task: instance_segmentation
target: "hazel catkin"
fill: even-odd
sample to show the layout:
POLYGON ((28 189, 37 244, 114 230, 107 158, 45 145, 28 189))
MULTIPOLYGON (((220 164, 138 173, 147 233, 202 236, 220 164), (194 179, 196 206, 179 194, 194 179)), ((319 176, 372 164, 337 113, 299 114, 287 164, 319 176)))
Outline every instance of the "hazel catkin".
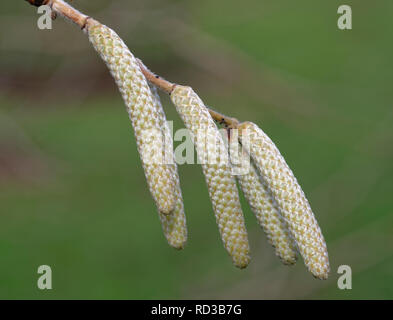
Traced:
POLYGON ((191 88, 177 85, 171 93, 171 98, 177 110, 186 126, 190 132, 191 137, 197 150, 199 160, 200 160, 206 180, 210 197, 215 214, 216 219, 224 246, 232 258, 234 265, 240 268, 246 267, 250 262, 248 238, 235 179, 232 175, 227 152, 220 152, 220 150, 226 150, 222 137, 203 102, 191 88))
POLYGON ((161 131, 158 109, 154 106, 150 89, 145 78, 140 70, 139 66, 136 59, 122 40, 113 30, 90 18, 87 21, 86 28, 89 39, 92 44, 101 57, 105 62, 116 82, 127 108, 134 130, 139 153, 141 157, 143 167, 150 191, 159 211, 166 214, 172 212, 176 204, 175 183, 173 175, 173 171, 167 164, 163 163, 162 156, 163 145, 161 139, 158 137, 161 131))
POLYGON ((158 112, 160 125, 163 130, 163 137, 165 145, 164 156, 165 160, 169 167, 175 180, 175 197, 176 203, 173 211, 168 214, 164 214, 159 211, 159 216, 164 234, 169 244, 176 249, 183 249, 187 241, 187 231, 186 220, 182 195, 177 167, 173 153, 173 143, 170 130, 166 118, 156 87, 151 86, 151 91, 153 95, 153 103, 158 112))
POLYGON ((275 145, 270 139, 256 124, 250 122, 246 122, 238 126, 241 131, 240 138, 244 146, 254 161, 256 166, 271 192, 279 207, 281 213, 287 224, 289 230, 296 243, 306 265, 310 272, 316 277, 320 279, 327 279, 330 269, 327 248, 322 233, 309 204, 293 173, 275 145))
POLYGON ((255 166, 254 162, 246 151, 242 147, 239 143, 237 137, 232 135, 231 141, 229 141, 230 150, 235 152, 230 152, 231 158, 231 162, 240 170, 236 176, 244 195, 252 210, 259 224, 264 231, 270 244, 275 248, 275 252, 284 264, 291 265, 296 263, 296 249, 294 242, 289 233, 286 223, 281 215, 279 208, 266 183, 260 175, 255 166))

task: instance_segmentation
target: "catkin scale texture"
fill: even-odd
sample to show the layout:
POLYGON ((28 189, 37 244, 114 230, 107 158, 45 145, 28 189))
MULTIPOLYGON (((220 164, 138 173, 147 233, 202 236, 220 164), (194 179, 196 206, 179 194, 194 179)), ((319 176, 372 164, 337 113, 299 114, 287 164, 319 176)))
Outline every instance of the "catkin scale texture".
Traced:
POLYGON ((154 105, 151 92, 146 80, 141 71, 135 58, 119 36, 111 29, 105 26, 93 19, 88 19, 86 27, 89 40, 105 62, 116 82, 127 108, 134 130, 139 153, 141 157, 144 170, 150 191, 160 212, 168 214, 173 211, 176 203, 175 184, 171 168, 162 162, 162 152, 163 146, 159 139, 153 139, 150 137, 161 131, 158 111, 154 105))
POLYGON ((171 94, 171 98, 177 110, 186 126, 190 132, 191 137, 197 150, 199 160, 200 160, 206 180, 216 219, 224 246, 232 258, 234 265, 240 268, 244 268, 248 265, 250 260, 249 251, 249 244, 242 211, 240 205, 239 197, 235 179, 231 174, 231 170, 227 153, 217 152, 217 150, 226 150, 222 137, 208 111, 202 101, 190 87, 180 86, 176 86, 171 94), (217 161, 204 161, 212 155, 219 153, 220 159, 213 159, 217 161), (224 153, 227 157, 226 161, 222 157, 224 153))
MULTIPOLYGON (((269 189, 266 183, 262 178, 255 167, 254 161, 250 157, 248 153, 239 146, 239 152, 236 153, 237 157, 237 163, 242 167, 247 169, 245 173, 236 176, 244 195, 252 210, 259 224, 264 231, 270 244, 275 248, 275 252, 284 264, 291 265, 296 263, 296 249, 293 240, 290 235, 286 224, 279 210, 278 206, 269 189)), ((233 143, 238 143, 237 140, 233 139, 233 143)), ((232 153, 231 161, 235 155, 232 153)))
POLYGON ((158 112, 160 126, 163 130, 163 136, 165 144, 164 156, 175 180, 175 198, 176 202, 175 207, 170 214, 164 214, 159 212, 159 216, 162 226, 164 234, 169 244, 176 249, 183 249, 187 241, 187 231, 186 220, 182 195, 177 167, 173 154, 173 142, 171 138, 171 134, 161 102, 156 87, 151 87, 151 91, 153 95, 153 99, 154 105, 158 112))
POLYGON ((274 198, 279 206, 280 211, 287 224, 289 231, 294 239, 308 269, 316 277, 322 279, 327 279, 330 269, 327 249, 326 244, 318 224, 307 200, 295 177, 277 148, 267 135, 256 125, 250 122, 245 122, 238 127, 242 132, 240 138, 244 147, 251 156, 264 180, 271 191, 274 198))

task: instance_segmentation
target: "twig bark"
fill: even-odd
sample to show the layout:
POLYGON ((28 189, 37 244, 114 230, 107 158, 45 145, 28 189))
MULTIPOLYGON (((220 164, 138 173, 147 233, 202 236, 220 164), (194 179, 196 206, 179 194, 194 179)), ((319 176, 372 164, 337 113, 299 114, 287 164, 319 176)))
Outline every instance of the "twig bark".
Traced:
MULTIPOLYGON (((148 81, 158 88, 170 95, 176 86, 177 85, 169 81, 154 73, 146 67, 140 59, 138 59, 139 64, 142 72, 148 81)), ((226 126, 228 128, 236 128, 239 123, 237 119, 229 117, 211 109, 212 108, 208 108, 210 114, 215 121, 226 126)))

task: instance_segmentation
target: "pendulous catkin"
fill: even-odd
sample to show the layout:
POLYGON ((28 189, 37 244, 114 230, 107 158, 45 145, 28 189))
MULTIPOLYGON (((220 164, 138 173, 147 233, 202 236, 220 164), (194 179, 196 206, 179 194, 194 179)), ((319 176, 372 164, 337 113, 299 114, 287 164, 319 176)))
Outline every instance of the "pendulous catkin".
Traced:
POLYGON ((134 128, 139 153, 151 193, 157 206, 164 233, 170 245, 179 249, 183 248, 187 239, 187 229, 179 178, 176 165, 173 161, 173 144, 169 134, 169 129, 159 97, 155 88, 149 88, 147 80, 159 88, 170 94, 173 102, 190 132, 202 166, 222 239, 225 247, 237 267, 244 268, 250 261, 248 240, 234 174, 238 175, 239 183, 260 224, 264 229, 270 242, 276 249, 276 254, 287 264, 293 264, 296 260, 295 246, 299 250, 309 271, 317 278, 327 279, 329 271, 329 261, 326 245, 320 229, 308 202, 296 179, 275 145, 258 126, 250 122, 239 124, 238 120, 208 109, 190 87, 178 86, 154 74, 132 55, 127 47, 114 31, 78 11, 62 0, 51 1, 27 0, 32 4, 38 6, 46 3, 51 6, 53 17, 58 14, 72 21, 88 34, 90 41, 107 65, 118 85, 134 128), (249 171, 240 176, 229 160, 226 145, 212 119, 226 126, 228 138, 233 129, 245 130, 240 136, 229 140, 237 146, 241 145, 245 152, 241 154, 241 162, 250 155, 252 159, 249 171))
POLYGON ((158 209, 161 213, 168 214, 174 210, 176 204, 175 183, 175 179, 173 175, 173 171, 168 165, 163 162, 162 153, 164 146, 161 139, 152 139, 156 134, 161 132, 160 119, 159 111, 154 105, 152 98, 152 94, 148 84, 140 69, 136 59, 122 40, 113 30, 90 18, 87 20, 86 29, 90 41, 105 62, 116 82, 127 108, 134 130, 137 144, 148 185, 158 209))
POLYGON ((255 124, 250 122, 246 122, 238 126, 241 131, 240 140, 245 142, 244 147, 251 156, 254 161, 256 166, 267 185, 271 191, 274 198, 279 206, 280 211, 286 223, 291 234, 294 239, 308 269, 314 276, 320 279, 327 279, 330 270, 327 247, 319 226, 308 202, 304 194, 295 177, 277 148, 267 135, 255 124))
POLYGON ((289 265, 295 264, 297 259, 296 250, 293 240, 289 234, 287 225, 282 217, 277 204, 265 182, 260 175, 257 170, 254 162, 249 155, 241 146, 235 136, 228 145, 237 144, 238 152, 231 153, 231 160, 238 164, 242 168, 246 169, 244 174, 239 173, 236 176, 244 195, 252 210, 259 224, 264 231, 270 244, 275 248, 275 252, 284 264, 289 265))
POLYGON ((199 160, 200 160, 206 180, 216 219, 224 246, 232 258, 234 265, 240 268, 246 267, 250 262, 248 238, 243 215, 241 207, 235 178, 232 175, 227 152, 218 152, 221 150, 226 150, 222 137, 208 111, 204 104, 194 91, 189 87, 177 85, 171 93, 171 99, 186 126, 190 132, 191 137, 197 150, 199 160), (205 161, 206 158, 213 156, 215 161, 205 161))
POLYGON ((154 105, 158 112, 160 125, 163 130, 163 136, 165 144, 164 156, 175 180, 175 195, 176 205, 172 212, 168 215, 159 212, 159 216, 162 226, 164 234, 170 246, 171 246, 177 249, 183 249, 187 241, 187 231, 186 220, 182 195, 177 167, 173 153, 173 143, 170 130, 166 118, 156 86, 151 86, 151 91, 153 95, 153 99, 154 105))

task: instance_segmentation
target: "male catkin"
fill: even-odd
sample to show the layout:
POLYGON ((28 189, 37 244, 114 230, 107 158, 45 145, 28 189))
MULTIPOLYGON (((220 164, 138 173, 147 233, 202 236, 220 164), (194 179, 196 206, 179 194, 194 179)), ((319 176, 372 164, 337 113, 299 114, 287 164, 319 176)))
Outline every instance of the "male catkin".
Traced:
POLYGON ((63 0, 27 0, 32 4, 37 6, 49 4, 53 12, 70 20, 87 33, 91 42, 110 70, 121 92, 134 128, 138 148, 149 187, 157 206, 165 235, 170 245, 179 249, 183 247, 187 238, 187 230, 179 179, 176 165, 172 162, 173 154, 172 140, 162 134, 168 132, 168 128, 160 101, 156 91, 148 87, 147 80, 158 88, 171 95, 172 100, 189 130, 202 165, 220 232, 225 247, 231 256, 235 265, 241 268, 246 267, 250 260, 248 239, 231 164, 228 158, 228 151, 213 120, 225 125, 227 135, 234 129, 247 129, 244 134, 230 140, 237 145, 241 143, 244 149, 253 159, 251 170, 246 176, 238 178, 243 190, 260 223, 268 235, 269 240, 276 248, 276 252, 286 264, 295 263, 295 252, 290 240, 297 246, 308 268, 316 278, 327 279, 329 271, 329 263, 326 245, 320 229, 307 200, 296 179, 278 150, 273 143, 258 126, 250 122, 241 124, 235 118, 231 118, 213 110, 208 109, 190 87, 177 86, 148 70, 141 61, 135 59, 127 47, 114 31, 78 11, 63 0), (284 231, 287 225, 289 233, 284 231))
POLYGON ((319 226, 304 194, 295 177, 277 148, 267 135, 255 124, 250 122, 239 125, 239 130, 243 130, 240 136, 241 141, 245 141, 244 146, 251 156, 264 180, 271 191, 288 226, 289 230, 295 241, 307 267, 314 276, 321 279, 327 279, 330 267, 329 266, 328 254, 325 242, 319 226), (245 140, 248 139, 249 143, 245 140))
MULTIPOLYGON (((293 240, 290 236, 287 226, 280 212, 277 204, 265 182, 260 175, 257 170, 254 162, 246 151, 239 145, 239 152, 231 153, 231 161, 234 156, 238 155, 237 163, 243 168, 248 168, 245 173, 236 176, 244 195, 252 210, 259 224, 264 231, 270 244, 275 248, 275 252, 284 264, 291 265, 296 263, 296 249, 293 240)), ((230 145, 234 143, 238 144, 238 139, 232 139, 230 145)))
POLYGON ((156 87, 151 86, 151 91, 153 95, 153 99, 154 105, 158 112, 160 126, 163 130, 163 136, 165 145, 164 156, 175 180, 175 190, 176 204, 174 210, 169 215, 160 213, 159 214, 164 234, 169 244, 176 249, 183 249, 187 240, 187 228, 182 195, 177 167, 173 153, 173 143, 170 130, 166 118, 156 87))
POLYGON ((177 110, 189 131, 198 153, 198 157, 201 161, 209 192, 222 240, 226 249, 231 256, 234 264, 239 268, 243 268, 248 265, 250 260, 249 251, 249 244, 235 179, 231 174, 231 170, 228 157, 226 152, 222 153, 217 151, 217 145, 219 150, 226 150, 222 137, 208 111, 202 101, 192 89, 193 88, 177 85, 171 93, 171 98, 177 110), (202 161, 211 156, 211 155, 215 153, 216 161, 202 161), (226 159, 220 158, 226 155, 226 159))
POLYGON ((152 94, 145 78, 141 72, 137 61, 120 37, 111 29, 92 19, 88 19, 86 27, 90 41, 107 65, 121 93, 131 120, 134 130, 138 148, 141 157, 144 170, 150 191, 160 212, 167 214, 173 211, 176 204, 175 183, 175 179, 173 175, 173 171, 167 164, 163 163, 162 152, 164 146, 161 139, 151 139, 155 134, 161 132, 159 112, 153 103, 152 94))

